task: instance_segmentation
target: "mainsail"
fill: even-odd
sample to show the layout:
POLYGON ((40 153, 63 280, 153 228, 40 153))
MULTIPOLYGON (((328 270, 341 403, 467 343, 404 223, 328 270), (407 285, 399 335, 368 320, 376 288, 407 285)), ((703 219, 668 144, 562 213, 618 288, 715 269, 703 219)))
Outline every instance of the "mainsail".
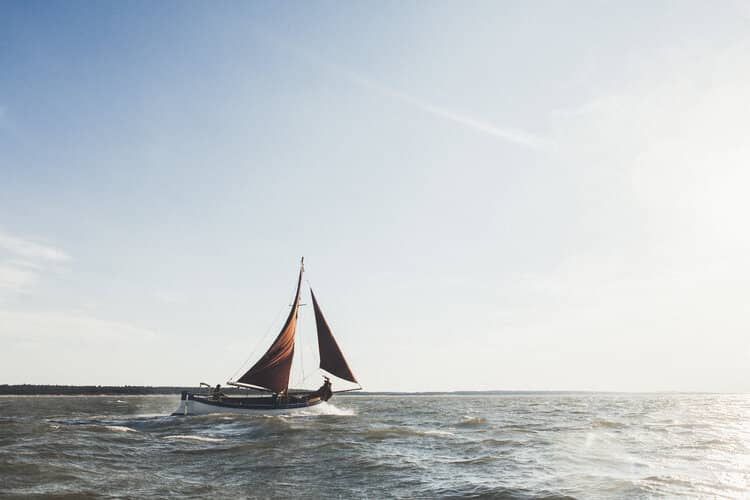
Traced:
POLYGON ((328 372, 337 377, 354 383, 358 383, 351 371, 324 317, 313 292, 311 288, 310 292, 312 296, 316 321, 320 359, 320 368, 328 372))
POLYGON ((291 368, 294 351, 294 343, 300 297, 301 280, 304 269, 304 264, 300 270, 295 298, 289 315, 281 331, 263 357, 241 377, 236 382, 269 389, 277 393, 282 393, 288 389, 291 368))

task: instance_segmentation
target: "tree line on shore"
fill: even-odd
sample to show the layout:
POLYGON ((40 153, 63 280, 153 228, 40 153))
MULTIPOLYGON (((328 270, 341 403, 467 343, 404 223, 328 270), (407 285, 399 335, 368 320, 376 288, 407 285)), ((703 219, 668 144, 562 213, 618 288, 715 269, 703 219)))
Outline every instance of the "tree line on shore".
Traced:
MULTIPOLYGON (((158 386, 112 386, 90 385, 83 386, 65 385, 46 385, 24 384, 11 385, 9 384, 0 384, 0 395, 141 395, 164 394, 179 394, 183 391, 196 391, 196 387, 158 386)), ((233 391, 228 388, 228 392, 233 391)))

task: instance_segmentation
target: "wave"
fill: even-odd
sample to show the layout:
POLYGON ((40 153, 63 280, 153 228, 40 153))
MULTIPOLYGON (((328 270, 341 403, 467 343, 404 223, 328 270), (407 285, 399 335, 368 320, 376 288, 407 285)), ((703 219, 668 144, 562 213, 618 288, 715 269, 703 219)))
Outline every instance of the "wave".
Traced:
POLYGON ((288 413, 283 413, 275 416, 283 417, 287 418, 294 417, 325 416, 355 416, 356 412, 350 408, 340 408, 330 403, 325 402, 318 405, 288 413))
POLYGON ((59 430, 65 426, 76 426, 83 430, 100 433, 109 432, 117 432, 121 433, 134 432, 138 432, 138 429, 125 425, 120 425, 124 422, 118 421, 101 421, 81 419, 71 419, 67 421, 59 420, 51 420, 47 422, 52 430, 59 430))
POLYGON ((424 430, 405 427, 389 427, 385 428, 367 429, 361 435, 366 439, 371 439, 376 440, 397 438, 404 437, 429 437, 438 438, 453 437, 456 435, 447 431, 436 429, 430 429, 424 430))
POLYGON ((164 413, 140 413, 127 417, 131 419, 149 420, 147 419, 156 420, 173 420, 178 417, 173 416, 170 414, 165 415, 164 413))
POLYGON ((105 428, 112 431, 119 432, 138 432, 137 430, 129 427, 117 425, 105 425, 104 428, 105 428))
POLYGON ((204 442, 223 442, 227 440, 223 438, 213 438, 204 436, 190 435, 170 435, 168 436, 164 436, 164 440, 165 439, 186 440, 204 442))
POLYGON ((511 448, 524 445, 521 441, 510 439, 486 438, 476 442, 476 444, 489 447, 509 447, 511 448))
POLYGON ((436 429, 434 430, 428 430, 423 432, 424 435, 447 436, 455 436, 455 434, 451 432, 442 430, 438 430, 436 429))
POLYGON ((489 455, 483 455, 479 456, 470 458, 458 459, 451 460, 446 463, 457 465, 475 465, 491 463, 496 461, 498 459, 496 457, 489 455))
POLYGON ((477 485, 468 484, 446 488, 438 488, 420 492, 419 497, 432 498, 468 498, 491 499, 513 499, 558 500, 575 500, 575 497, 553 492, 543 490, 537 491, 528 489, 499 486, 477 485))
POLYGON ((457 424, 459 426, 468 427, 481 426, 486 425, 487 421, 485 417, 473 417, 468 415, 464 415, 462 421, 457 424))
POLYGON ((597 428, 624 428, 628 426, 623 423, 614 421, 606 420, 595 420, 591 425, 592 427, 597 428))
POLYGON ((254 413, 214 413, 203 415, 198 415, 190 416, 191 422, 204 421, 214 421, 218 420, 233 421, 243 420, 250 421, 258 419, 284 421, 302 417, 329 416, 356 416, 356 410, 349 408, 341 408, 329 403, 322 403, 320 404, 302 409, 284 410, 276 410, 265 412, 261 410, 254 413))
POLYGON ((313 414, 325 415, 346 416, 355 416, 356 414, 355 410, 350 408, 340 408, 330 403, 324 403, 310 408, 313 412, 313 414))

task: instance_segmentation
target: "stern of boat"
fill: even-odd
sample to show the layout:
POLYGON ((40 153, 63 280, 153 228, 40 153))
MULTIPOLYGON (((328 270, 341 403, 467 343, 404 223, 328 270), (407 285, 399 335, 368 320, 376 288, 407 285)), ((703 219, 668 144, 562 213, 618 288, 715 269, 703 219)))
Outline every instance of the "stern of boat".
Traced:
POLYGON ((190 414, 190 406, 191 398, 192 394, 187 391, 182 391, 181 396, 180 403, 178 407, 172 414, 172 416, 185 416, 190 414))

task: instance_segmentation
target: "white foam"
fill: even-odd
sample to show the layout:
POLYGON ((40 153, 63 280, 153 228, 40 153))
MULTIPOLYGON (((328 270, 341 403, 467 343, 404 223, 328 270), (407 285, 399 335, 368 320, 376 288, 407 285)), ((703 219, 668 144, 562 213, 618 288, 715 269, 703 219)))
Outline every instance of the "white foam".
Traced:
POLYGON ((202 436, 188 435, 171 435, 169 436, 165 436, 165 439, 190 440, 194 441, 207 442, 222 442, 226 440, 222 438, 214 438, 202 436))
POLYGON ((137 430, 129 427, 113 425, 106 425, 105 428, 112 431, 119 432, 137 432, 137 430))
POLYGON ((296 409, 287 413, 282 412, 273 414, 266 414, 262 417, 269 418, 281 418, 283 419, 299 417, 320 416, 324 416, 328 415, 333 416, 353 416, 357 413, 352 409, 346 409, 337 407, 330 403, 323 402, 323 403, 313 406, 300 409, 296 409))
POLYGON ((447 436, 455 436, 455 434, 451 432, 440 430, 434 429, 436 430, 428 430, 423 432, 424 435, 447 436))
POLYGON ((353 416, 356 414, 354 410, 350 408, 340 408, 330 403, 325 402, 315 406, 309 408, 304 412, 313 415, 323 415, 346 416, 353 416))

